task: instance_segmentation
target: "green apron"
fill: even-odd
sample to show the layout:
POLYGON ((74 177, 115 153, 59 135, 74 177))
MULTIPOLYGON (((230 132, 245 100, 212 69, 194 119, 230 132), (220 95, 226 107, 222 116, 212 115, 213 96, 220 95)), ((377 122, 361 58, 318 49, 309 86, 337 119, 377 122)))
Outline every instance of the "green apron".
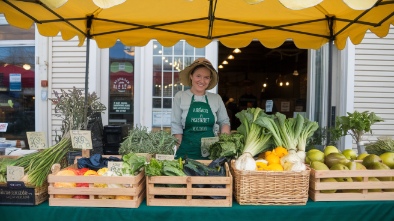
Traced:
POLYGON ((206 102, 199 102, 194 100, 194 96, 193 94, 191 101, 190 107, 186 118, 181 145, 180 144, 179 148, 176 153, 176 158, 183 157, 181 158, 202 159, 208 159, 207 157, 203 157, 201 153, 201 138, 206 137, 214 137, 214 131, 215 118, 209 105, 208 100, 206 95, 205 98, 206 102))

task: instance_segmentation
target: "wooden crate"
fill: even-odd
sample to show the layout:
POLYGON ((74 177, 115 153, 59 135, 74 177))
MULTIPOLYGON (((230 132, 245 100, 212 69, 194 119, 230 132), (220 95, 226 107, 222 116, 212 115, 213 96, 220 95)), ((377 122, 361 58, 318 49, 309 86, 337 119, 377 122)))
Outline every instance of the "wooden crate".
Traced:
POLYGON ((368 177, 394 177, 394 170, 317 170, 311 169, 309 196, 313 201, 356 201, 379 200, 394 200, 394 192, 387 192, 390 188, 394 191, 394 180, 390 181, 368 181, 368 177), (321 182, 321 178, 339 178, 342 177, 362 177, 362 182, 321 182), (379 192, 369 192, 369 189, 384 189, 387 191, 379 192), (338 190, 334 193, 322 193, 321 190, 334 190, 338 190))
POLYGON ((235 160, 231 160, 231 169, 234 179, 234 192, 235 198, 240 205, 306 205, 308 198, 308 193, 310 170, 308 167, 305 171, 296 172, 292 171, 253 171, 237 170, 235 167, 235 160))
MULTIPOLYGON (((117 177, 113 176, 55 176, 56 172, 47 176, 49 185, 48 190, 49 196, 49 206, 72 206, 95 207, 110 207, 133 208, 138 208, 145 196, 145 175, 143 170, 136 176, 121 176, 117 177), (90 187, 62 188, 55 188, 54 183, 56 182, 88 183, 90 187), (94 183, 105 184, 116 184, 129 185, 129 188, 104 188, 94 187, 94 183), (88 195, 90 199, 60 198, 55 198, 54 194, 79 195, 88 195), (133 196, 132 200, 102 199, 98 199, 98 195, 107 197, 116 195, 133 196)), ((73 168, 77 168, 76 164, 69 166, 73 168)))
POLYGON ((16 181, 11 182, 3 183, 0 184, 0 205, 27 205, 29 206, 33 205, 37 205, 47 200, 49 196, 48 193, 48 183, 44 183, 42 186, 38 187, 30 186, 25 186, 24 182, 16 181))
MULTIPOLYGON (((182 176, 184 177, 176 176, 156 176, 146 177, 147 201, 147 206, 184 206, 207 207, 232 207, 232 176, 229 170, 228 163, 225 164, 226 172, 226 177, 182 176), (208 185, 220 185, 226 186, 223 188, 215 188, 208 185), (195 184, 206 185, 204 188, 198 188, 195 184)), ((212 161, 207 160, 203 161, 199 161, 208 164, 212 161)))

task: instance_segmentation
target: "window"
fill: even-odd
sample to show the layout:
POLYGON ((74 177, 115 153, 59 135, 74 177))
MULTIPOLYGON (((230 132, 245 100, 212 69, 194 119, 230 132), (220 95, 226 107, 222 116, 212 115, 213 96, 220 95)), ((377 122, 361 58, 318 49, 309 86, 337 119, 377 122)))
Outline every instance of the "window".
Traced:
POLYGON ((153 43, 153 79, 152 86, 153 90, 152 103, 153 110, 152 123, 153 128, 162 129, 169 128, 171 123, 171 117, 172 99, 177 92, 189 88, 182 85, 179 80, 179 72, 194 61, 196 58, 205 56, 205 48, 195 48, 189 45, 185 41, 181 41, 172 47, 163 47, 159 42, 155 41, 153 43))
POLYGON ((8 140, 17 140, 23 142, 15 142, 23 146, 27 144, 26 131, 35 131, 35 52, 34 41, 34 26, 28 30, 24 30, 9 26, 2 15, 0 15, 0 123, 6 123, 7 127, 6 131, 0 133, 0 137, 4 137, 8 140))
POLYGON ((109 68, 110 66, 109 74, 109 103, 107 106, 109 110, 109 125, 120 124, 128 124, 133 125, 133 119, 134 109, 133 105, 134 97, 134 54, 135 50, 134 47, 126 46, 121 43, 122 42, 117 42, 114 47, 109 49, 109 68))

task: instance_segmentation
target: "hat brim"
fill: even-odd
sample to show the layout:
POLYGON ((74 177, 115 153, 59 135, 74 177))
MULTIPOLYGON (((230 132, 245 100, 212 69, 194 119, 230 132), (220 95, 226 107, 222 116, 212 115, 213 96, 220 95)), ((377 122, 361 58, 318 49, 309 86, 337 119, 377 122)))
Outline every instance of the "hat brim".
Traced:
POLYGON ((211 79, 210 83, 207 88, 207 90, 209 90, 215 87, 218 83, 218 74, 217 72, 209 62, 196 62, 197 61, 194 62, 179 73, 180 81, 184 86, 192 86, 192 82, 191 81, 190 76, 195 69, 196 68, 200 66, 204 66, 210 70, 211 74, 211 79))

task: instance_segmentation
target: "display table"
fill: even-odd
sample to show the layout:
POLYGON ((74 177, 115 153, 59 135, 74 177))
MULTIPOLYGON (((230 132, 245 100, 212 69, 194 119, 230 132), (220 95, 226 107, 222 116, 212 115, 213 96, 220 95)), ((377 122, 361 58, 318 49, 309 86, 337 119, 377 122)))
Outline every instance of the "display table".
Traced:
POLYGON ((144 221, 161 221, 165 220, 176 221, 186 220, 187 221, 217 221, 221 220, 226 221, 236 220, 251 221, 274 221, 278 220, 283 221, 298 221, 302 220, 313 221, 338 221, 361 220, 366 221, 370 220, 389 221, 394 221, 394 201, 376 201, 332 202, 317 202, 309 201, 307 205, 289 206, 260 206, 239 205, 235 200, 232 207, 224 208, 200 207, 165 207, 147 206, 145 200, 137 209, 119 208, 69 207, 50 207, 48 201, 36 206, 0 206, 1 221, 97 221, 135 221, 139 220, 144 221))

